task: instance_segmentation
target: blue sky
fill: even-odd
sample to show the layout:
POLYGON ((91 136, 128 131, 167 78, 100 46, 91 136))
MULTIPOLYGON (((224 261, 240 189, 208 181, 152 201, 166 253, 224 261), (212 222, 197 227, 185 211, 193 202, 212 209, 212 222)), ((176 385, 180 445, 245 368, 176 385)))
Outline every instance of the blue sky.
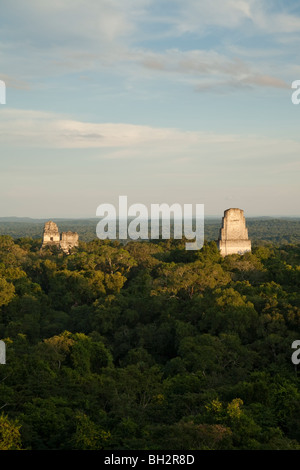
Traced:
POLYGON ((50 2, 38 0, 2 2, 0 20, 0 77, 7 85, 7 104, 0 106, 0 197, 0 216, 59 217, 95 217, 97 206, 103 203, 118 204, 118 195, 127 195, 129 204, 138 203, 204 203, 206 215, 220 215, 229 207, 243 208, 246 216, 263 215, 300 215, 299 204, 300 107, 291 103, 291 83, 300 78, 299 46, 300 34, 300 5, 298 1, 238 0, 54 0, 50 2))

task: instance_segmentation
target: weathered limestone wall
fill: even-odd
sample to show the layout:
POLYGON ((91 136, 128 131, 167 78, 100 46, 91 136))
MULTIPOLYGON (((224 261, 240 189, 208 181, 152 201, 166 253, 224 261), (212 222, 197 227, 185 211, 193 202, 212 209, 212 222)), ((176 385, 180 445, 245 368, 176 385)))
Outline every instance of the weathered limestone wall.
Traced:
POLYGON ((43 234, 43 245, 41 246, 50 245, 54 245, 59 246, 60 240, 60 236, 57 225, 54 222, 50 221, 46 223, 45 224, 43 234))
POLYGON ((78 246, 79 238, 78 233, 69 231, 67 232, 62 232, 61 237, 60 246, 62 250, 68 253, 71 249, 78 246))
POLYGON ((226 256, 232 254, 242 254, 251 251, 251 242, 248 238, 248 231, 246 227, 246 223, 243 210, 235 208, 231 208, 224 212, 224 216, 222 220, 222 227, 220 230, 220 234, 218 244, 219 249, 222 256, 226 256))

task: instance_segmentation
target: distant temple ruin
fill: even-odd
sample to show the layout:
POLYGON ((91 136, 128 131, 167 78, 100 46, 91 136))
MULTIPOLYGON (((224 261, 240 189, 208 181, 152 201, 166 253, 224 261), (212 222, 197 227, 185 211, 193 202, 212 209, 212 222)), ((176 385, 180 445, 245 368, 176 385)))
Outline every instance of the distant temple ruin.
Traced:
POLYGON ((43 234, 43 238, 42 249, 46 246, 56 246, 61 249, 66 253, 70 253, 71 249, 78 246, 79 237, 77 232, 71 232, 71 231, 59 233, 57 225, 52 221, 50 221, 45 223, 43 234))
POLYGON ((222 228, 220 229, 220 233, 218 241, 218 247, 222 256, 225 256, 233 254, 243 254, 251 251, 251 242, 248 238, 248 230, 246 227, 246 223, 243 210, 235 208, 231 208, 224 211, 224 216, 222 219, 222 228))

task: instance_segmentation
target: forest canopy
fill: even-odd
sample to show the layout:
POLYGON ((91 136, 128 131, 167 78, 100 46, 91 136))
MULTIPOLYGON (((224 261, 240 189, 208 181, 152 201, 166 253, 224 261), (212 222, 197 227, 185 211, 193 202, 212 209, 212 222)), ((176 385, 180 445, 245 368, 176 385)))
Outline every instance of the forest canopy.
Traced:
POLYGON ((121 449, 182 449, 300 449, 300 395, 298 370, 291 360, 291 344, 299 338, 300 310, 300 243, 264 243, 255 245, 251 253, 221 257, 214 241, 206 241, 200 251, 186 252, 183 239, 150 242, 84 241, 69 256, 50 246, 40 252, 40 239, 2 235, 0 239, 0 338, 6 342, 8 362, 0 367, 0 449, 121 449))

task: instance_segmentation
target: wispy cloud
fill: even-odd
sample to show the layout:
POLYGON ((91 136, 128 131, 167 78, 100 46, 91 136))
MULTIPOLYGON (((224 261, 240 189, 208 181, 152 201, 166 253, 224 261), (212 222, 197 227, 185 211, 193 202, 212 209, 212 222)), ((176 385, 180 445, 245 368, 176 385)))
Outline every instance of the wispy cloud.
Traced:
POLYGON ((143 0, 71 0, 44 2, 37 0, 28 0, 25 5, 22 0, 15 0, 13 4, 8 4, 2 12, 1 31, 6 34, 2 36, 6 40, 16 40, 26 37, 26 46, 33 45, 37 48, 46 49, 50 46, 65 45, 69 44, 75 47, 82 45, 108 43, 128 35, 134 31, 135 25, 134 19, 147 3, 143 0), (17 30, 10 31, 9 24, 12 20, 21 27, 17 30), (36 43, 37 38, 43 40, 36 43), (7 27, 4 20, 8 20, 7 27))
POLYGON ((232 135, 183 131, 178 129, 162 128, 123 123, 95 123, 78 121, 59 114, 28 110, 8 109, 2 110, 0 117, 0 143, 15 146, 50 148, 123 148, 146 147, 152 144, 159 145, 162 150, 167 145, 170 149, 177 146, 184 147, 201 143, 233 142, 236 138, 232 135))
POLYGON ((214 51, 197 50, 187 51, 182 51, 173 49, 160 53, 156 53, 145 51, 141 51, 135 55, 135 59, 148 69, 158 72, 163 72, 171 74, 186 75, 193 78, 195 85, 197 91, 209 89, 214 89, 220 85, 226 88, 230 87, 238 89, 248 87, 261 87, 284 88, 289 88, 290 85, 280 78, 257 72, 254 67, 250 65, 238 58, 230 58, 214 51), (206 77, 210 77, 210 82, 205 82, 206 77))
MULTIPOLYGON (((223 82, 226 75, 227 83, 236 81, 238 89, 244 86, 281 88, 285 86, 281 69, 271 73, 268 61, 257 61, 257 56, 247 57, 247 47, 234 52, 222 31, 231 30, 239 31, 240 37, 255 38, 257 33, 264 34, 298 34, 300 27, 300 16, 290 13, 287 8, 280 11, 276 10, 265 0, 216 0, 212 2, 201 0, 168 0, 163 3, 165 7, 158 22, 158 15, 153 8, 157 3, 153 0, 71 0, 44 2, 29 0, 25 3, 19 0, 6 4, 0 19, 0 31, 3 39, 0 43, 0 59, 3 73, 15 77, 22 68, 22 79, 24 83, 50 77, 62 76, 68 73, 83 73, 89 70, 98 75, 103 70, 109 69, 117 75, 130 78, 134 72, 136 80, 143 80, 143 68, 149 71, 149 78, 159 77, 161 73, 168 73, 169 78, 175 80, 180 77, 209 77, 214 76, 223 82), (199 42, 199 49, 187 50, 165 48, 161 46, 159 51, 155 48, 140 46, 143 39, 150 36, 154 46, 156 32, 150 28, 159 22, 164 26, 166 34, 174 38, 193 34, 196 38, 210 34, 211 28, 215 28, 218 40, 212 48, 203 48, 199 42), (143 32, 146 24, 149 33, 143 32)), ((202 84, 193 83, 198 89, 202 89, 202 84)), ((260 55, 264 49, 264 45, 260 44, 260 55)))
POLYGON ((197 163, 201 162, 202 169, 215 171, 212 166, 212 158, 222 166, 229 164, 237 167, 249 164, 255 173, 257 163, 268 165, 270 174, 280 167, 289 164, 299 166, 300 142, 296 140, 268 138, 257 135, 221 133, 202 131, 185 131, 174 128, 154 127, 134 124, 120 123, 102 123, 84 122, 56 113, 50 113, 12 109, 5 109, 0 114, 0 141, 2 146, 19 147, 26 149, 34 148, 47 149, 98 149, 102 151, 101 158, 110 159, 139 159, 151 161, 155 158, 164 162, 173 161, 174 171, 178 172, 180 168, 187 164, 197 163))
POLYGON ((300 24, 300 16, 296 14, 293 10, 289 11, 289 4, 284 5, 266 0, 214 0, 212 3, 205 0, 186 0, 179 9, 180 14, 176 16, 174 23, 178 32, 182 34, 189 32, 201 34, 208 31, 212 26, 228 29, 245 28, 249 32, 255 30, 271 34, 299 32, 300 24))
POLYGON ((30 86, 28 82, 5 74, 0 72, 0 79, 4 81, 7 87, 8 87, 21 90, 28 90, 30 86))

